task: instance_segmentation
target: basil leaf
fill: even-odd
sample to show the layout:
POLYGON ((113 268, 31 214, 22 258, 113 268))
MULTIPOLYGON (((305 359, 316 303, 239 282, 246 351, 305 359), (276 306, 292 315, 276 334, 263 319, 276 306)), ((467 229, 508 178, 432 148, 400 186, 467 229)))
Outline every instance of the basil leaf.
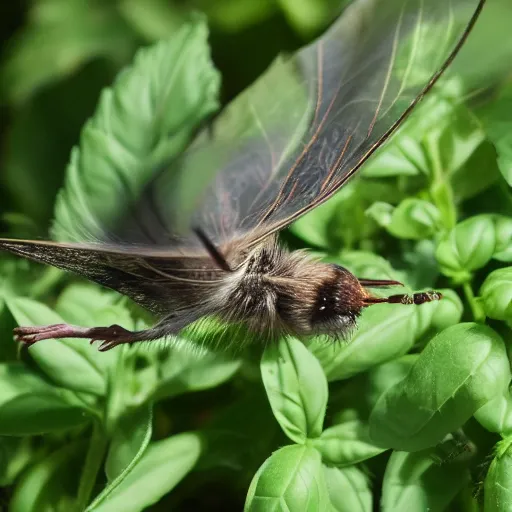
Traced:
POLYGON ((64 185, 60 192, 55 205, 55 219, 51 234, 58 241, 81 241, 84 233, 101 238, 126 205, 127 197, 134 197, 152 177, 162 162, 178 155, 186 146, 200 123, 218 108, 217 96, 220 78, 211 64, 207 42, 207 28, 204 18, 196 16, 172 37, 138 52, 131 67, 120 74, 113 87, 104 91, 95 113, 83 129, 79 147, 73 150, 64 185), (185 68, 189 62, 195 62, 192 68, 185 68))
POLYGON ((261 373, 273 413, 284 431, 289 438, 298 443, 302 443, 308 438, 318 437, 322 431, 328 396, 328 384, 320 364, 315 357, 301 342, 294 338, 283 338, 276 344, 269 345, 265 350, 261 363, 261 373))
POLYGON ((354 466, 350 466, 342 468, 333 467, 324 465, 324 473, 333 512, 371 512, 373 509, 372 504, 373 498, 367 477, 361 470, 354 466))
POLYGON ((512 439, 508 438, 497 444, 495 457, 490 466, 484 484, 484 506, 485 512, 504 512, 512 509, 512 463, 511 440, 512 439))
POLYGON ((314 447, 321 453, 323 462, 341 467, 353 465, 378 455, 385 450, 372 444, 368 432, 368 427, 358 420, 354 420, 338 424, 323 431, 320 437, 313 440, 311 444, 314 447))
POLYGON ((298 510, 306 512, 316 512, 322 510, 328 510, 329 496, 320 455, 315 449, 304 445, 292 445, 280 449, 264 462, 252 480, 247 496, 244 511, 246 512, 274 510, 298 510))
POLYGON ((0 435, 13 435, 18 436, 43 434, 48 432, 59 431, 72 428, 88 422, 90 418, 72 392, 52 385, 19 363, 5 363, 0 365, 0 435))
POLYGON ((423 451, 414 453, 398 452, 394 451, 391 456, 386 467, 383 484, 382 507, 382 512, 422 512, 426 510, 433 512, 443 512, 460 490, 470 483, 470 474, 464 464, 453 462, 436 465, 429 451, 423 451))
POLYGON ((138 512, 155 503, 163 496, 171 490, 190 472, 197 462, 201 452, 201 437, 195 433, 182 433, 162 440, 151 443, 145 453, 130 471, 121 473, 94 501, 87 509, 87 512, 116 512, 120 510, 124 512, 138 512))
MULTIPOLYGON (((55 340, 49 339, 36 344, 29 349, 29 353, 43 371, 55 382, 60 385, 72 390, 90 393, 102 396, 106 391, 105 375, 96 360, 98 356, 97 350, 84 340, 69 339, 55 340)), ((63 319, 44 304, 25 298, 7 298, 7 305, 19 325, 39 325, 64 323, 63 319)))
POLYGON ((499 335, 489 327, 471 323, 464 323, 447 328, 435 337, 425 348, 405 378, 384 393, 377 403, 370 417, 370 437, 377 445, 401 450, 414 451, 433 446, 458 428, 486 403, 504 392, 510 381, 510 368, 503 341, 499 335))

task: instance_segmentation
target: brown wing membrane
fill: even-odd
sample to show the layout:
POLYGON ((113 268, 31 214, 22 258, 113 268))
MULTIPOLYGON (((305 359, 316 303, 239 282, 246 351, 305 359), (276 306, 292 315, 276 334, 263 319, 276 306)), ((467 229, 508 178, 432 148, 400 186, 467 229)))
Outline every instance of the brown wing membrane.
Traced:
POLYGON ((140 251, 120 250, 114 247, 79 244, 68 244, 19 240, 0 239, 0 250, 5 250, 32 260, 67 270, 128 296, 145 308, 159 316, 182 312, 184 316, 203 302, 210 291, 214 290, 219 271, 214 262, 206 255, 174 255, 166 254, 164 258, 154 254, 150 255, 140 251))
POLYGON ((279 58, 254 85, 234 100, 216 120, 210 129, 202 132, 181 159, 164 168, 149 186, 136 205, 130 207, 115 238, 155 246, 197 245, 197 239, 192 235, 178 236, 192 226, 199 226, 217 246, 244 236, 253 243, 288 224, 328 198, 341 187, 396 128, 438 78, 457 53, 479 14, 484 0, 355 0, 323 37, 288 59, 279 58))

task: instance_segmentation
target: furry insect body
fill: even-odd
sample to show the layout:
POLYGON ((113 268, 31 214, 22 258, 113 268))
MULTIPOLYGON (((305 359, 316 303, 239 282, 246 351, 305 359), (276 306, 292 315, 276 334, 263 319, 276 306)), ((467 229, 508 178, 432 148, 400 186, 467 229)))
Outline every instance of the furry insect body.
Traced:
POLYGON ((217 306, 213 308, 225 322, 245 322, 250 330, 261 333, 265 339, 274 339, 286 334, 292 334, 299 337, 320 334, 344 337, 355 322, 363 306, 363 299, 369 295, 351 273, 341 267, 316 261, 306 253, 301 251, 289 252, 279 245, 275 237, 271 238, 253 249, 235 272, 226 275, 216 297, 217 306))
POLYGON ((100 350, 108 350, 120 344, 154 340, 175 335, 201 318, 213 316, 229 324, 245 324, 249 331, 257 334, 263 344, 285 335, 304 337, 321 334, 344 339, 356 323, 357 318, 364 307, 383 302, 418 304, 442 298, 436 291, 412 295, 396 295, 386 298, 374 297, 366 290, 366 286, 385 286, 401 284, 393 281, 359 280, 343 267, 318 261, 302 251, 289 252, 279 245, 275 236, 271 236, 261 243, 249 249, 233 245, 226 251, 226 263, 232 271, 218 269, 206 253, 198 253, 174 258, 142 253, 118 252, 108 248, 32 241, 0 240, 0 248, 36 261, 49 264, 75 273, 126 295, 160 317, 160 321, 150 329, 134 332, 128 331, 119 326, 84 328, 62 324, 38 327, 20 327, 14 330, 17 340, 29 344, 51 338, 75 337, 101 341, 100 350))

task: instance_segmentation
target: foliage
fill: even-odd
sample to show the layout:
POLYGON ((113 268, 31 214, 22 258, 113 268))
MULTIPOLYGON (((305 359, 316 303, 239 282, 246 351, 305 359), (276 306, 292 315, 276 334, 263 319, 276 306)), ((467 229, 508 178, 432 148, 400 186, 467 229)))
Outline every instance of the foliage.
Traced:
MULTIPOLYGON (((292 247, 306 247, 366 278, 399 279, 410 290, 439 289, 445 298, 416 308, 385 304, 366 309, 350 342, 333 344, 316 338, 307 347, 296 339, 284 339, 259 354, 233 357, 204 350, 190 350, 188 342, 119 348, 103 354, 80 340, 47 340, 25 351, 12 342, 13 326, 67 322, 86 326, 118 324, 139 329, 151 320, 124 297, 56 271, 1 255, 0 264, 0 498, 12 511, 219 510, 302 510, 370 511, 378 502, 383 511, 510 510, 512 419, 509 349, 512 324, 512 84, 502 79, 512 49, 503 44, 498 62, 486 63, 492 82, 480 84, 474 68, 466 75, 461 54, 450 77, 436 88, 394 138, 368 163, 361 175, 327 203, 300 220, 282 238, 292 247), (472 95, 477 81, 489 94, 472 95)), ((279 48, 292 48, 321 30, 335 14, 339 1, 239 0, 195 1, 208 17, 213 55, 226 83, 221 99, 219 73, 212 63, 205 17, 188 13, 181 2, 129 0, 121 2, 66 0, 33 0, 25 23, 10 41, 0 72, 3 105, 7 113, 2 164, 2 230, 4 236, 31 237, 43 236, 54 210, 53 236, 59 240, 77 237, 76 226, 86 224, 92 236, 98 220, 106 221, 128 194, 134 194, 161 158, 177 157, 203 122, 218 109, 221 101, 239 91, 260 73, 279 48)), ((511 14, 507 1, 496 0, 468 45, 470 52, 496 37, 494 21, 511 14)))

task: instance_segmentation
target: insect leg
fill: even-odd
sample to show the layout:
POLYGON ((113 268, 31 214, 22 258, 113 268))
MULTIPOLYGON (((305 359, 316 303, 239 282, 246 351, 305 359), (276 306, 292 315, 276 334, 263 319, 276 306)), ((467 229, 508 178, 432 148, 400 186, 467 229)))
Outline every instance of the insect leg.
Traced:
POLYGON ((151 328, 139 331, 130 331, 116 324, 106 327, 95 327, 89 328, 65 324, 57 324, 46 326, 36 326, 18 327, 14 329, 15 340, 29 346, 46 339, 81 338, 90 339, 92 344, 96 341, 102 341, 98 349, 102 352, 107 351, 118 345, 126 343, 132 344, 143 341, 153 341, 168 336, 178 334, 180 330, 205 314, 201 308, 193 308, 186 311, 181 311, 167 316, 151 328))
POLYGON ((103 341, 100 347, 100 351, 107 350, 121 343, 131 343, 146 339, 151 330, 135 332, 129 331, 117 325, 113 325, 109 327, 100 327, 88 328, 65 324, 55 324, 47 326, 40 326, 18 327, 14 329, 15 340, 30 346, 41 340, 50 339, 75 338, 86 338, 92 341, 103 341))

